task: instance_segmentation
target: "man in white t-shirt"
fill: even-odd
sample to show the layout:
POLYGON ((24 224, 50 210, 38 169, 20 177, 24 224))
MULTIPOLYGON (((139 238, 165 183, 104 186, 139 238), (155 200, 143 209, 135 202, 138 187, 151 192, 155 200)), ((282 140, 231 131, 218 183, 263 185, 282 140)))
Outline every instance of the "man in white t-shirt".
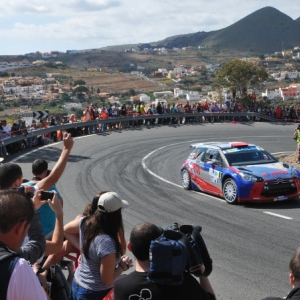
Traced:
POLYGON ((11 127, 7 125, 7 121, 6 120, 2 120, 1 122, 2 126, 4 132, 9 133, 11 129, 11 127))
POLYGON ((46 295, 37 277, 26 260, 19 258, 16 252, 21 248, 23 241, 26 236, 34 215, 34 205, 30 198, 23 193, 12 189, 0 191, 0 260, 0 271, 1 275, 0 290, 0 299, 15 300, 30 300, 34 299, 45 300, 47 299, 46 295), (9 260, 14 263, 13 269, 8 267, 7 262, 9 260), (3 258, 8 254, 9 258, 3 258), (13 212, 13 219, 11 212, 13 212), (10 281, 5 280, 6 278, 10 281))

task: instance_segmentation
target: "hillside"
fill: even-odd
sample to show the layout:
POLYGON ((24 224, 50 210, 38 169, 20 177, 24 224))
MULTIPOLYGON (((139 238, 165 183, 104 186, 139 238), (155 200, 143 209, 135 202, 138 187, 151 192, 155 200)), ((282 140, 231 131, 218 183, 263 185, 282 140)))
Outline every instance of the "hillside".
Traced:
POLYGON ((294 20, 278 10, 272 7, 266 7, 256 11, 235 23, 223 29, 217 31, 207 32, 200 32, 177 36, 167 38, 161 41, 150 43, 152 46, 159 45, 169 47, 198 46, 202 46, 224 51, 229 51, 233 49, 239 51, 246 53, 256 53, 261 54, 272 53, 276 51, 281 51, 283 47, 286 49, 290 49, 296 46, 300 45, 300 18, 294 20))
MULTIPOLYGON (((160 41, 139 44, 111 46, 99 49, 93 49, 82 51, 78 54, 74 55, 66 54, 61 54, 56 58, 47 60, 51 62, 60 61, 72 68, 83 70, 90 68, 97 68, 106 67, 113 68, 123 71, 128 71, 128 66, 132 65, 146 67, 148 71, 153 71, 159 68, 165 68, 169 69, 177 64, 183 64, 187 66, 198 65, 209 63, 221 63, 233 58, 273 53, 277 51, 292 49, 296 46, 300 46, 300 17, 294 20, 285 14, 272 7, 266 7, 252 13, 233 24, 225 28, 215 31, 207 32, 201 31, 194 33, 172 36, 160 41), (125 53, 124 50, 132 48, 136 49, 153 48, 159 48, 164 47, 168 49, 176 48, 180 49, 189 46, 193 46, 194 50, 182 51, 169 51, 168 55, 162 55, 154 52, 150 54, 125 53), (201 45, 201 49, 197 48, 201 45)), ((25 56, 0 56, 0 62, 19 61, 25 58, 25 56)), ((41 53, 37 56, 32 58, 28 58, 31 62, 41 58, 41 53)))

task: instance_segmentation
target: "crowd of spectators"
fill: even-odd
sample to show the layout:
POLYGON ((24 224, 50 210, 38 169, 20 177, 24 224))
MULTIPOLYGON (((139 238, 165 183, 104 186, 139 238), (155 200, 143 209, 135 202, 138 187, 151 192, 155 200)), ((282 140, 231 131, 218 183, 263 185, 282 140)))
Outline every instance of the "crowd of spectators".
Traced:
POLYGON ((250 105, 244 107, 235 96, 235 93, 228 91, 225 95, 223 100, 215 101, 208 100, 196 102, 192 101, 178 101, 169 103, 164 100, 147 103, 142 101, 136 102, 130 105, 113 103, 97 107, 92 104, 86 107, 82 112, 81 116, 73 113, 67 116, 51 115, 46 121, 45 119, 37 120, 33 119, 29 122, 21 119, 9 125, 5 119, 0 121, 0 141, 6 141, 12 137, 21 135, 25 138, 19 141, 0 146, 0 157, 4 158, 6 156, 14 154, 28 148, 44 145, 61 140, 64 131, 70 133, 73 137, 95 133, 105 132, 110 130, 141 126, 174 125, 209 122, 240 121, 244 122, 249 121, 264 121, 263 117, 246 115, 240 116, 237 113, 255 113, 285 121, 290 121, 297 122, 300 118, 299 112, 294 106, 260 107, 254 92, 250 98, 250 105), (63 131, 54 129, 55 126, 70 123, 78 124, 78 126, 63 131), (41 134, 35 135, 34 131, 44 128, 49 128, 49 132, 41 134), (234 113, 234 115, 222 116, 214 115, 214 113, 234 113), (84 127, 85 122, 94 121, 101 121, 84 127), (100 122, 103 120, 109 120, 109 122, 100 122), (147 117, 145 118, 134 118, 136 117, 147 117), (117 120, 122 117, 122 121, 117 120))
POLYGON ((207 101, 194 103, 188 102, 176 102, 168 103, 165 101, 160 101, 147 104, 141 101, 131 105, 119 104, 110 104, 98 108, 93 105, 88 106, 82 111, 82 115, 77 118, 75 114, 71 114, 68 116, 53 115, 46 120, 45 119, 37 120, 33 119, 30 123, 26 125, 26 121, 21 119, 11 125, 5 120, 0 120, 0 141, 4 141, 9 139, 14 136, 23 135, 23 139, 5 146, 0 146, 0 157, 4 157, 8 155, 14 154, 24 149, 44 145, 61 140, 63 132, 59 130, 52 130, 55 126, 68 123, 75 123, 79 126, 65 130, 73 135, 73 137, 112 130, 145 125, 147 126, 164 125, 176 125, 192 123, 235 121, 260 121, 264 120, 258 116, 238 116, 237 113, 253 112, 284 121, 292 121, 297 122, 300 117, 297 110, 292 106, 290 107, 282 106, 262 108, 257 105, 256 98, 252 97, 251 105, 244 107, 227 92, 224 101, 207 101), (28 133, 33 133, 36 129, 51 128, 48 132, 41 134, 28 137, 28 133), (86 126, 83 123, 96 120, 109 120, 109 123, 99 122, 86 126), (213 113, 235 113, 235 116, 214 116, 213 113), (202 112, 202 115, 190 116, 190 114, 198 114, 202 112), (135 118, 140 116, 148 118, 143 119, 135 118), (124 120, 118 121, 119 117, 124 120), (208 116, 204 115, 209 112, 208 116))

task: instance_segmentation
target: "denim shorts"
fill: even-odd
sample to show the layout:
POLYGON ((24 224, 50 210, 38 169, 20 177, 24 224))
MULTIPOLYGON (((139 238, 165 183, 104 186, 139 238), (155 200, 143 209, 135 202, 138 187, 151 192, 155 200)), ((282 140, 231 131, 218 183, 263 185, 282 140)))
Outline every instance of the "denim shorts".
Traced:
POLYGON ((111 289, 109 289, 98 291, 89 290, 82 287, 78 284, 76 283, 74 279, 73 278, 72 287, 71 300, 102 300, 107 294, 110 290, 111 289))

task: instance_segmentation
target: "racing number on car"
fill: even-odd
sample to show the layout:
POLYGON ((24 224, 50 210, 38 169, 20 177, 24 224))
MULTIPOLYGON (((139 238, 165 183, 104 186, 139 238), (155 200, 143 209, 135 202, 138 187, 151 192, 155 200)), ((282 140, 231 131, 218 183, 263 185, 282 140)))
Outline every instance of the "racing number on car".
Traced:
POLYGON ((215 183, 221 182, 220 181, 222 178, 222 172, 216 170, 212 168, 209 169, 209 174, 211 178, 211 181, 215 183))

